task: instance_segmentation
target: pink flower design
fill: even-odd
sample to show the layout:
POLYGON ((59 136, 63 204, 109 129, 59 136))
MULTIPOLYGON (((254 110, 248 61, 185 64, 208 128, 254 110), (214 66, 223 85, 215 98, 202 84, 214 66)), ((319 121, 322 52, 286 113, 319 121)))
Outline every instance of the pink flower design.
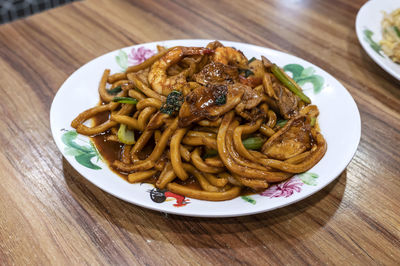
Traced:
POLYGON ((262 196, 271 197, 269 198, 278 197, 284 197, 286 198, 290 196, 295 192, 300 192, 301 190, 301 186, 304 184, 299 178, 295 177, 285 182, 274 185, 270 187, 260 194, 262 196))
POLYGON ((137 49, 133 48, 132 47, 131 52, 128 56, 128 62, 133 65, 135 65, 139 64, 143 62, 147 59, 154 55, 154 51, 151 50, 144 47, 141 47, 137 49))

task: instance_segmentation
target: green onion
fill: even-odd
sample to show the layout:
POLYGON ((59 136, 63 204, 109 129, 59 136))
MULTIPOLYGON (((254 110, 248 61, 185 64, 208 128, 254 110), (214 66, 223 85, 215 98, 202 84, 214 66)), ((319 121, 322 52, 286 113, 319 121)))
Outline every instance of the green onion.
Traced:
POLYGON ((248 69, 247 69, 243 71, 245 72, 244 73, 246 78, 250 76, 250 75, 254 75, 254 72, 248 69))
POLYGON ((248 64, 249 64, 255 60, 257 59, 254 57, 252 57, 249 61, 248 59, 248 64))
POLYGON ((396 33, 399 38, 400 36, 400 31, 398 27, 397 26, 393 26, 393 28, 396 33))
POLYGON ((218 155, 218 151, 214 149, 206 149, 205 152, 204 156, 203 154, 203 159, 209 158, 210 157, 214 157, 218 155))
POLYGON ((311 117, 310 124, 312 127, 316 124, 316 117, 311 117))
POLYGON ((243 144, 246 149, 257 150, 261 148, 265 141, 263 138, 259 137, 251 137, 242 141, 243 144))
POLYGON ((291 91, 298 96, 299 96, 300 99, 306 103, 309 104, 311 103, 311 100, 305 95, 297 84, 293 83, 279 67, 275 64, 273 64, 271 68, 272 73, 274 74, 277 79, 281 81, 284 86, 285 86, 291 91))
POLYGON ((250 76, 250 75, 254 75, 254 72, 249 69, 243 69, 239 68, 239 73, 243 72, 245 77, 246 78, 250 76))
POLYGON ((128 127, 124 124, 121 124, 117 134, 118 136, 119 141, 125 144, 131 145, 135 143, 134 131, 127 128, 128 127))
POLYGON ((121 85, 118 86, 112 89, 108 90, 107 91, 108 94, 114 95, 122 91, 122 89, 121 85))
POLYGON ((130 104, 134 104, 134 105, 138 103, 137 99, 129 97, 114 97, 113 100, 113 102, 123 103, 130 104))
MULTIPOLYGON (((241 141, 246 149, 257 150, 261 148, 265 141, 263 138, 259 137, 251 137, 241 141)), ((209 149, 207 148, 203 156, 203 160, 204 159, 211 157, 214 157, 218 155, 218 151, 214 149, 209 149)))
POLYGON ((280 127, 282 127, 286 124, 288 120, 285 120, 281 119, 277 121, 276 125, 280 127))

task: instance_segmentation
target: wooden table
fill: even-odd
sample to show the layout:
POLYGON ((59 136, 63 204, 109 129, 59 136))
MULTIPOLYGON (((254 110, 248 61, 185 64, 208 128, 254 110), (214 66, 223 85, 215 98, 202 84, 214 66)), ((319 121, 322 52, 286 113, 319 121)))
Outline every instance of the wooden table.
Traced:
POLYGON ((371 60, 361 47, 356 37, 354 26, 357 12, 366 0, 326 0, 212 1, 158 1, 86 0, 61 7, 8 24, 0 26, 0 145, 0 264, 54 264, 59 265, 82 264, 147 264, 151 265, 172 264, 292 264, 397 264, 400 257, 400 84, 371 60), (278 210, 251 216, 225 219, 205 219, 174 216, 152 211, 126 203, 100 190, 76 172, 63 158, 52 139, 49 122, 49 110, 53 97, 64 80, 75 70, 88 61, 109 51, 138 43, 178 38, 201 38, 240 41, 281 50, 305 59, 319 66, 338 78, 351 93, 360 108, 362 124, 362 138, 355 157, 338 179, 321 191, 300 202, 278 210))

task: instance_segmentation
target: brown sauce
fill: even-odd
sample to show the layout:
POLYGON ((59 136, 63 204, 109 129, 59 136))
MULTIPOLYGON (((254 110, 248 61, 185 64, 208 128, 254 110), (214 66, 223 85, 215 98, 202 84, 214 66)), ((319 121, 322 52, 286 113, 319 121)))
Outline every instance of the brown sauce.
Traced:
MULTIPOLYGON (((112 167, 112 163, 116 160, 120 160, 123 145, 117 142, 113 141, 107 141, 107 136, 109 136, 111 132, 109 130, 104 133, 91 137, 91 139, 94 144, 104 160, 108 165, 110 169, 121 177, 127 180, 127 173, 123 173, 112 167)), ((104 112, 98 114, 93 117, 93 127, 101 124, 108 120, 110 113, 108 112, 104 112)))
MULTIPOLYGON (((111 170, 119 176, 127 181, 128 173, 120 171, 112 166, 113 162, 121 159, 124 145, 114 141, 108 141, 107 138, 111 133, 111 130, 109 130, 104 133, 91 137, 92 141, 101 155, 103 159, 107 164, 111 170)), ((183 181, 178 178, 175 179, 174 182, 192 189, 202 190, 200 184, 194 176, 190 176, 187 180, 183 181)), ((145 159, 153 151, 155 144, 153 139, 151 139, 141 152, 137 155, 141 160, 145 159)), ((105 122, 109 119, 110 112, 104 112, 98 114, 93 117, 93 126, 97 126, 105 122)), ((241 196, 253 195, 257 193, 252 189, 247 187, 242 189, 241 196)), ((158 176, 153 176, 143 181, 143 183, 155 184, 157 180, 158 176)))

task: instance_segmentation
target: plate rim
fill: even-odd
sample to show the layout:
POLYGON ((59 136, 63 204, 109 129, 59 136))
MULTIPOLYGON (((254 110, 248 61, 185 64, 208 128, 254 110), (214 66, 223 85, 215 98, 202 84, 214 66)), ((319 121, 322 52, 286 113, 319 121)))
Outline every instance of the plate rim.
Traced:
POLYGON ((130 199, 124 198, 110 190, 100 185, 85 175, 79 166, 77 167, 71 156, 65 156, 59 141, 55 139, 57 135, 54 125, 55 110, 54 105, 56 101, 57 97, 64 86, 73 75, 79 70, 93 61, 101 57, 106 56, 121 50, 142 46, 147 46, 171 42, 209 42, 215 40, 201 39, 173 39, 144 43, 136 44, 124 47, 108 52, 90 60, 82 65, 66 78, 66 79, 59 88, 53 99, 50 109, 50 123, 52 136, 57 147, 62 155, 74 169, 76 171, 88 181, 103 191, 124 201, 151 210, 177 215, 195 217, 219 218, 232 217, 237 217, 251 215, 259 213, 267 212, 293 204, 311 196, 317 193, 338 178, 343 171, 345 171, 348 165, 352 160, 356 153, 361 139, 361 121, 359 109, 354 99, 349 92, 338 79, 317 65, 294 55, 281 51, 257 45, 241 42, 237 42, 222 40, 218 40, 224 43, 243 45, 256 50, 260 48, 269 50, 275 53, 287 55, 297 60, 305 62, 321 70, 336 81, 342 88, 344 93, 347 94, 353 105, 357 121, 355 136, 356 141, 352 143, 352 152, 347 154, 345 160, 345 164, 342 170, 337 170, 330 179, 325 181, 320 187, 314 189, 310 192, 303 193, 301 196, 268 209, 255 209, 249 208, 245 211, 237 211, 226 214, 214 213, 208 214, 192 212, 188 209, 180 211, 182 208, 164 210, 162 206, 148 205, 141 202, 136 202, 130 199))
MULTIPOLYGON (((362 27, 365 25, 361 25, 361 21, 364 14, 369 9, 371 4, 372 5, 379 1, 386 1, 384 0, 370 0, 363 4, 363 6, 358 10, 355 22, 356 35, 359 42, 364 50, 373 61, 378 65, 386 72, 399 81, 400 81, 400 72, 397 72, 385 64, 385 60, 393 61, 384 54, 384 57, 380 57, 377 53, 370 48, 368 44, 364 41, 363 36, 363 31, 362 27)), ((400 5, 399 3, 399 7, 400 9, 400 5)))

